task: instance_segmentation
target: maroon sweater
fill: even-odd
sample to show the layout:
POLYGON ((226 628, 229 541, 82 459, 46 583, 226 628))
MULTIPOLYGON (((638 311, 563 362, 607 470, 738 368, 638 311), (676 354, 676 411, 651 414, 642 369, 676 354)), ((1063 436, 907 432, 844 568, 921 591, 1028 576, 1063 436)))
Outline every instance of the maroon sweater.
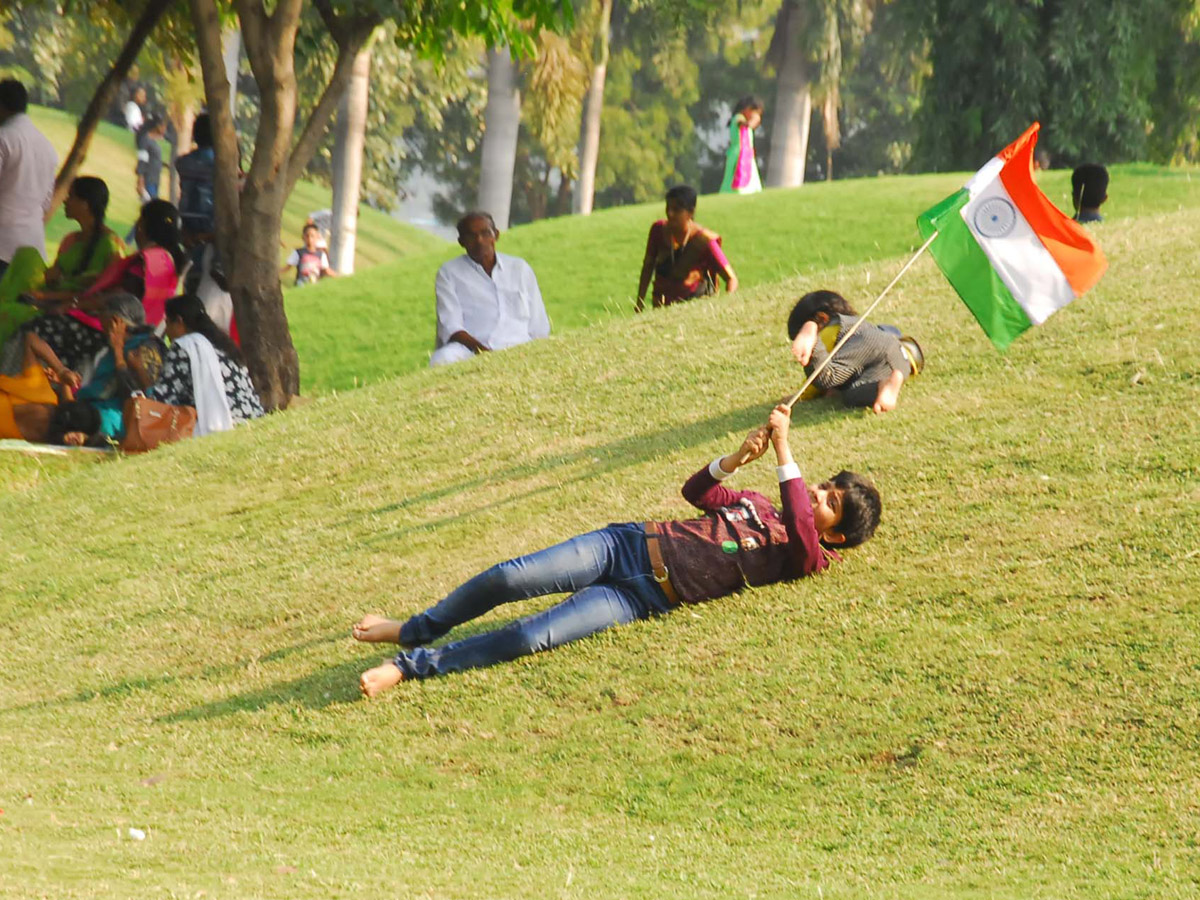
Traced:
POLYGON ((781 482, 782 513, 763 495, 753 491, 733 491, 715 480, 706 466, 689 478, 682 488, 683 497, 707 514, 694 520, 659 522, 663 555, 671 583, 683 602, 698 602, 726 596, 747 585, 759 586, 816 574, 841 557, 821 547, 807 490, 802 477, 781 482))

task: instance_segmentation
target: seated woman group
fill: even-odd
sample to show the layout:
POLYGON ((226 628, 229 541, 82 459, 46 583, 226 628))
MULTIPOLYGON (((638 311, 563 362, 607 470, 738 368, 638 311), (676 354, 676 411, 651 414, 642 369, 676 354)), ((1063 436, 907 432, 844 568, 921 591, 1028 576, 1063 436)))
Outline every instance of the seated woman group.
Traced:
POLYGON ((210 319, 201 300, 193 296, 174 297, 183 260, 177 209, 165 200, 153 200, 143 207, 135 228, 137 251, 126 256, 119 238, 103 225, 108 190, 98 178, 79 178, 73 183, 66 214, 80 224, 80 231, 65 239, 53 266, 46 268, 35 250, 36 261, 0 278, 0 329, 7 325, 10 332, 0 352, 0 436, 43 442, 101 445, 124 436, 122 413, 125 401, 136 390, 163 402, 197 407, 197 435, 227 429, 264 413, 236 344, 210 319))

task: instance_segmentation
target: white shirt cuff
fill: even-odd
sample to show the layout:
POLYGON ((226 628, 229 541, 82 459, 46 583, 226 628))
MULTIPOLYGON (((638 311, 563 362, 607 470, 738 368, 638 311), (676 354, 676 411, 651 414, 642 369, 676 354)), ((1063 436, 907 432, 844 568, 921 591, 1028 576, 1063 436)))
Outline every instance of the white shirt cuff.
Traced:
POLYGON ((723 457, 718 457, 711 462, 709 466, 709 474, 717 481, 722 481, 734 474, 725 471, 720 467, 720 462, 723 457))
POLYGON ((791 480, 798 479, 802 477, 799 467, 794 461, 785 465, 776 467, 777 479, 781 483, 791 480))

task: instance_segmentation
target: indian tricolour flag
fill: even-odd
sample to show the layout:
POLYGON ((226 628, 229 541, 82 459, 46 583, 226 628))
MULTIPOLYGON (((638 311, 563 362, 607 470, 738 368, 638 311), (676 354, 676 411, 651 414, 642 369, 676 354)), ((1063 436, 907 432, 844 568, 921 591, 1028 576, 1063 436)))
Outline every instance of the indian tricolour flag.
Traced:
POLYGON ((941 269, 997 348, 1003 350, 1030 325, 1040 325, 1054 312, 1091 289, 1103 275, 1108 262, 1084 229, 1054 206, 1034 183, 1032 157, 1040 125, 1036 123, 974 175, 965 187, 918 217, 918 226, 924 238, 937 234, 929 249, 941 269))

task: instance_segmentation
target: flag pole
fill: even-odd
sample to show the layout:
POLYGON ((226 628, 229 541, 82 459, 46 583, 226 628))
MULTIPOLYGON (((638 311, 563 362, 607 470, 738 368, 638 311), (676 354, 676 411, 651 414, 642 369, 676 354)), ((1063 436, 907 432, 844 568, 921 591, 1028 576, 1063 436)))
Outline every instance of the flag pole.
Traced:
POLYGON ((813 370, 799 390, 788 399, 784 404, 790 411, 794 405, 841 348, 884 298, 892 288, 932 243, 939 234, 936 230, 913 255, 881 293, 859 317, 849 329, 842 335, 823 361, 813 370))

